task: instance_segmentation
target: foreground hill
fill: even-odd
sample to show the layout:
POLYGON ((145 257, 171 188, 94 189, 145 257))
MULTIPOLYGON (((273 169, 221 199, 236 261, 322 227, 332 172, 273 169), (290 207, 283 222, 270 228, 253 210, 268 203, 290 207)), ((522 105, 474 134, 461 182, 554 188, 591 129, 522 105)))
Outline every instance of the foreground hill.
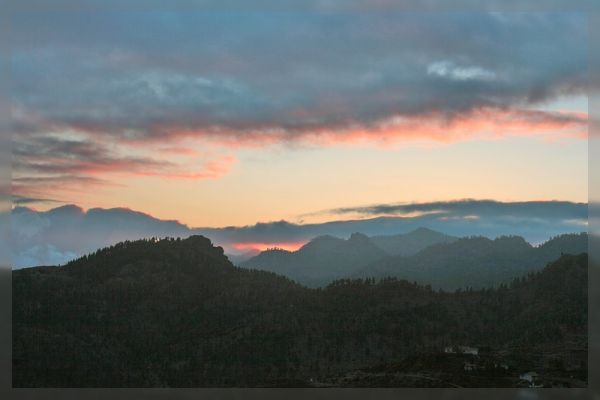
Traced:
POLYGON ((450 242, 433 245, 414 255, 406 257, 398 256, 379 260, 365 267, 351 276, 355 277, 380 277, 393 276, 424 284, 430 284, 435 288, 450 290, 469 287, 478 288, 491 287, 540 269, 563 254, 578 254, 587 252, 588 243, 586 233, 568 234, 555 237, 535 248, 520 236, 503 236, 493 240, 483 237, 469 237, 450 242))
POLYGON ((519 373, 533 368, 552 377, 570 376, 568 385, 585 386, 586 357, 573 358, 573 349, 583 355, 587 346, 587 255, 564 256, 541 271, 495 290, 446 293, 393 278, 337 281, 324 289, 309 289, 272 273, 233 267, 221 250, 204 237, 195 236, 185 240, 140 241, 120 243, 60 267, 29 268, 13 272, 13 383, 14 387, 267 386, 455 386, 515 386, 519 373), (459 344, 488 349, 477 360, 458 355, 444 356, 444 363, 425 362, 433 357, 441 357, 444 346, 459 344), (463 371, 463 362, 507 364, 502 371, 488 369, 485 376, 463 371))
POLYGON ((313 287, 326 285, 334 280, 350 276, 371 263, 387 258, 393 255, 412 255, 434 244, 451 242, 458 239, 426 228, 420 228, 405 234, 368 237, 363 234, 355 233, 347 240, 328 235, 316 237, 297 251, 292 252, 278 249, 273 249, 262 252, 258 255, 240 264, 242 267, 259 269, 278 273, 286 276, 302 284, 313 287))

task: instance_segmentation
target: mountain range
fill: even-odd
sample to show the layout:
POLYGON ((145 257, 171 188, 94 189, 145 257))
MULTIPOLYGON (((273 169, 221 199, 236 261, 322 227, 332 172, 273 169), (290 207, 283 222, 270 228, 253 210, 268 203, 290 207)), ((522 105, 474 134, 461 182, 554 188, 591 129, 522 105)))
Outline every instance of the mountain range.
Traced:
POLYGON ((353 234, 346 240, 330 236, 317 237, 295 252, 278 249, 270 249, 240 264, 242 267, 266 270, 284 275, 302 284, 312 287, 323 286, 336 279, 349 278, 383 277, 392 276, 417 282, 448 290, 470 287, 478 288, 496 286, 501 283, 542 268, 549 262, 555 260, 562 254, 578 254, 587 252, 587 234, 566 234, 555 237, 538 246, 533 246, 520 236, 502 236, 493 240, 479 236, 458 238, 420 227, 414 231, 401 235, 368 237, 359 233, 353 234))
POLYGON ((389 255, 396 256, 409 256, 415 254, 424 249, 432 245, 442 243, 449 243, 458 239, 457 237, 438 232, 424 227, 420 227, 410 232, 404 234, 390 235, 380 235, 370 237, 371 242, 383 250, 389 255))
POLYGON ((425 228, 421 228, 405 234, 369 237, 360 233, 354 233, 346 240, 329 235, 317 236, 295 252, 275 248, 264 251, 244 262, 240 263, 241 267, 261 269, 284 275, 302 284, 312 287, 323 286, 334 280, 350 276, 358 272, 368 264, 387 258, 393 254, 412 255, 434 243, 450 242, 457 239, 425 228))
MULTIPOLYGON (((443 292, 396 278, 338 280, 321 289, 310 289, 274 273, 234 267, 221 249, 200 235, 182 239, 126 241, 97 251, 59 267, 37 267, 13 271, 12 304, 13 332, 12 365, 13 387, 206 387, 287 386, 516 386, 519 374, 541 365, 549 375, 575 386, 585 386, 587 369, 585 351, 587 344, 587 255, 564 255, 549 266, 495 289, 443 292), (481 356, 443 355, 448 345, 479 346, 481 356), (464 372, 463 363, 481 362, 489 366, 484 374, 464 372), (507 368, 495 368, 503 362, 507 368)), ((333 245, 348 248, 357 243, 369 248, 364 236, 356 236, 343 243, 331 238, 321 238, 304 251, 315 251, 333 245)), ((512 239, 505 244, 520 248, 527 247, 512 239)))
POLYGON ((555 237, 538 246, 533 246, 520 236, 502 236, 493 240, 483 237, 467 237, 448 243, 438 243, 410 256, 393 256, 373 262, 351 276, 354 277, 379 277, 393 276, 448 290, 471 287, 476 288, 494 287, 513 279, 541 269, 564 254, 578 254, 587 252, 588 245, 586 232, 577 234, 566 234, 555 237))

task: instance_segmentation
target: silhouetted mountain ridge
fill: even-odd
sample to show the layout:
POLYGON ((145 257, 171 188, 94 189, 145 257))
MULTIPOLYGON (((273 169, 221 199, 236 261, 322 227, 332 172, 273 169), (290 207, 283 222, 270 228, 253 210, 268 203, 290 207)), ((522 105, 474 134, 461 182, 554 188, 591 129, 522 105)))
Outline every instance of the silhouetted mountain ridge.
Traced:
POLYGON ((579 254, 587 252, 587 233, 561 235, 553 238, 536 248, 519 236, 503 236, 493 239, 482 237, 467 237, 448 243, 441 243, 433 245, 412 256, 405 257, 399 256, 391 257, 372 263, 352 276, 356 277, 379 277, 392 276, 425 284, 430 284, 436 288, 453 289, 469 287, 479 288, 495 286, 512 279, 543 268, 546 264, 558 258, 562 254, 579 254))
POLYGON ((484 287, 493 286, 542 268, 549 262, 555 260, 562 254, 578 254, 587 252, 587 237, 585 233, 559 235, 537 247, 533 246, 522 237, 514 235, 502 236, 492 239, 482 236, 458 238, 424 228, 420 228, 406 234, 370 237, 360 233, 354 233, 346 240, 328 235, 316 237, 295 252, 263 252, 244 262, 239 266, 265 270, 284 275, 298 282, 312 287, 323 286, 336 279, 396 276, 396 277, 451 290, 461 287, 484 287))
POLYGON ((384 235, 374 236, 370 238, 372 242, 390 255, 401 255, 406 256, 414 254, 434 244, 452 242, 459 238, 448 235, 426 228, 421 227, 407 233, 396 235, 384 235))
POLYGON ((365 235, 358 233, 354 233, 346 240, 327 235, 318 236, 294 252, 278 251, 266 251, 242 263, 241 266, 248 268, 255 268, 269 271, 284 275, 305 285, 312 286, 320 286, 353 272, 365 265, 388 256, 384 251, 377 246, 365 235))
MULTIPOLYGON (((419 354, 437 354, 448 344, 468 344, 508 350, 515 348, 560 348, 569 345, 585 346, 587 326, 587 255, 564 256, 540 272, 526 276, 496 290, 445 293, 394 278, 375 280, 337 280, 323 289, 305 288, 273 273, 234 267, 217 247, 206 238, 194 236, 184 240, 169 239, 126 242, 100 250, 60 267, 27 268, 13 272, 13 387, 134 387, 157 386, 187 387, 210 386, 310 386, 316 381, 337 385, 339 377, 357 370, 400 361, 419 354)), ((505 359, 516 372, 528 366, 520 358, 505 359)))

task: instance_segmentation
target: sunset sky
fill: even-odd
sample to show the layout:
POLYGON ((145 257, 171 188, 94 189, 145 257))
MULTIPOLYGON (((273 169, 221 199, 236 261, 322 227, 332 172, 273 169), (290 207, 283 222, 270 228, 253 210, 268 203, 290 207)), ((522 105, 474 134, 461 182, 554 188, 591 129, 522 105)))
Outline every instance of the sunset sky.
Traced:
POLYGON ((505 201, 560 200, 587 203, 587 99, 585 91, 588 41, 585 15, 574 13, 482 13, 180 12, 107 12, 95 13, 76 12, 18 12, 12 22, 11 74, 14 127, 13 191, 16 203, 44 211, 64 204, 76 204, 84 209, 124 207, 196 227, 245 226, 261 221, 322 222, 333 219, 365 217, 360 206, 474 199, 505 201), (357 207, 341 216, 335 209, 357 207))

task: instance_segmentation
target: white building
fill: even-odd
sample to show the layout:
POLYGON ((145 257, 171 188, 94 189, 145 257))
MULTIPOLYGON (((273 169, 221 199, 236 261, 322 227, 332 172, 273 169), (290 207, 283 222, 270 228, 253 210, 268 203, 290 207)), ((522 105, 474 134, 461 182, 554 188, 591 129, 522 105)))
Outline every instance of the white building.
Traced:
POLYGON ((521 374, 519 378, 522 380, 528 381, 531 384, 533 384, 538 377, 538 375, 537 373, 532 371, 533 372, 529 372, 521 374))
POLYGON ((464 354, 477 355, 478 355, 478 348, 467 346, 459 346, 459 352, 464 354))

